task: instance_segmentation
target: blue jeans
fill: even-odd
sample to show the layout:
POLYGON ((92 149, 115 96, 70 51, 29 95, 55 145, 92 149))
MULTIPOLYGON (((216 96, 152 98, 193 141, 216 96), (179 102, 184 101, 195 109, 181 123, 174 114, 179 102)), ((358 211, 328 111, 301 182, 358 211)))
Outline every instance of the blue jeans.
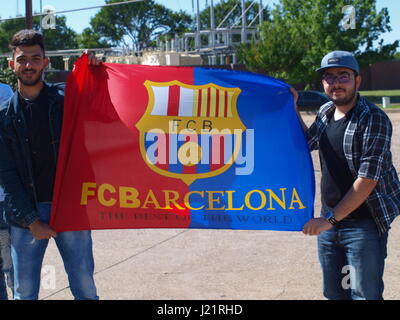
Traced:
POLYGON ((10 235, 8 229, 4 229, 0 227, 0 300, 8 300, 7 289, 7 285, 13 291, 13 271, 10 246, 10 235))
POLYGON ((2 259, 0 255, 0 300, 8 300, 7 288, 6 286, 5 275, 2 269, 2 259))
POLYGON ((382 300, 384 287, 383 278, 385 257, 387 256, 387 244, 388 232, 380 235, 373 219, 349 220, 341 222, 339 226, 323 232, 318 237, 318 253, 323 275, 323 292, 325 297, 331 300, 382 300))
MULTIPOLYGON (((68 275, 71 292, 76 300, 98 299, 93 276, 94 272, 94 262, 92 250, 91 231, 70 231, 58 233, 55 239, 59 251, 63 260, 65 269, 68 275)), ((12 257, 14 265, 14 299, 21 300, 36 300, 38 297, 40 286, 42 264, 44 256, 49 240, 36 240, 31 234, 29 230, 15 227, 11 227, 11 245, 12 257)), ((40 222, 49 223, 51 208, 51 203, 39 203, 40 222)))

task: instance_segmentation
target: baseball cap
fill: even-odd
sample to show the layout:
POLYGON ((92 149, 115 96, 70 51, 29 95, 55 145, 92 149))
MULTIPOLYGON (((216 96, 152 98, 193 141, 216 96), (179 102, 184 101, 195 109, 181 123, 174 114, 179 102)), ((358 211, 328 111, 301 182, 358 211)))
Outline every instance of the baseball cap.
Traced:
POLYGON ((359 65, 353 54, 349 52, 345 51, 334 51, 329 53, 322 59, 320 68, 315 71, 320 72, 322 72, 327 69, 330 68, 341 67, 348 68, 354 71, 358 74, 359 72, 359 65))

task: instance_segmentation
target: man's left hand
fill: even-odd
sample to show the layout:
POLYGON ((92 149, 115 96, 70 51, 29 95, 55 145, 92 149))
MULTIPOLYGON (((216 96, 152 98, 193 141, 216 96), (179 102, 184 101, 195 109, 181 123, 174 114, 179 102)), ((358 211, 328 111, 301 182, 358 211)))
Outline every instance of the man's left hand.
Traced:
POLYGON ((324 218, 314 218, 307 222, 303 229, 303 233, 309 235, 318 235, 322 232, 328 230, 332 228, 332 225, 324 218))

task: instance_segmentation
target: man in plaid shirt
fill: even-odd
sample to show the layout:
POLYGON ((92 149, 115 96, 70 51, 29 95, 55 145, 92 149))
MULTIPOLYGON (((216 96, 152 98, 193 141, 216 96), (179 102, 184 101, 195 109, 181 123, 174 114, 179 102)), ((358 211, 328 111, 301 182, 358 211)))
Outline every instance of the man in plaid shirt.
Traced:
MULTIPOLYGON (((328 54, 322 59, 321 66, 317 71, 321 73, 325 92, 331 101, 321 107, 313 124, 308 129, 298 114, 309 142, 310 150, 319 150, 322 174, 321 183, 321 196, 322 208, 321 217, 310 220, 304 227, 303 232, 309 235, 318 235, 318 254, 323 273, 324 296, 329 299, 383 299, 383 281, 384 263, 387 253, 387 240, 391 222, 400 214, 400 185, 397 173, 392 163, 391 147, 392 125, 385 112, 361 97, 358 92, 361 82, 358 63, 351 53, 343 51, 335 51, 328 54)), ((292 89, 294 96, 297 101, 297 92, 292 89)))

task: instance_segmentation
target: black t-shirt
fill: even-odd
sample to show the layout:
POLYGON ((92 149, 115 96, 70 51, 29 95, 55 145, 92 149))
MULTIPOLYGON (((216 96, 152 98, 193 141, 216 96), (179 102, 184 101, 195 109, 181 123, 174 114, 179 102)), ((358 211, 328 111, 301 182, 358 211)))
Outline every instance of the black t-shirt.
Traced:
MULTIPOLYGON (((343 198, 353 184, 355 180, 350 171, 343 149, 344 134, 352 114, 352 110, 344 117, 335 121, 333 115, 331 118, 324 132, 322 133, 319 146, 319 152, 322 172, 321 187, 322 212, 325 213, 332 210, 343 198)), ((345 218, 350 218, 359 219, 372 217, 365 203, 364 203, 349 215, 345 218)))
POLYGON ((35 185, 37 200, 39 202, 51 202, 52 200, 53 191, 56 168, 56 163, 55 156, 51 139, 49 113, 49 107, 47 99, 47 89, 45 85, 39 95, 35 100, 27 100, 20 97, 25 120, 28 128, 29 136, 29 143, 31 154, 33 174, 35 185))

